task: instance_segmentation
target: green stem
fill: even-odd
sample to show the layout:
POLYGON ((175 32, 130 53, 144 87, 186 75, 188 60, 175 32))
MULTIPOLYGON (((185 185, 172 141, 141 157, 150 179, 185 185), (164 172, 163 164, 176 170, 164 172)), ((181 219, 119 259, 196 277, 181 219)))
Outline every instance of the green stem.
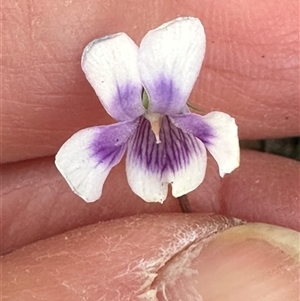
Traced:
POLYGON ((192 213, 191 208, 187 195, 185 195, 187 194, 183 195, 177 198, 178 199, 181 210, 184 213, 192 213))

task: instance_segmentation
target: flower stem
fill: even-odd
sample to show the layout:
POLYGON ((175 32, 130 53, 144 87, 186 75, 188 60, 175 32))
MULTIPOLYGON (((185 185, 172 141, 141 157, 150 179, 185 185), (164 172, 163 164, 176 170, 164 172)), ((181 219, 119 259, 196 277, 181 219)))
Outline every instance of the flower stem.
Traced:
POLYGON ((191 213, 191 208, 188 198, 187 194, 183 195, 177 198, 178 199, 181 210, 184 213, 191 213))

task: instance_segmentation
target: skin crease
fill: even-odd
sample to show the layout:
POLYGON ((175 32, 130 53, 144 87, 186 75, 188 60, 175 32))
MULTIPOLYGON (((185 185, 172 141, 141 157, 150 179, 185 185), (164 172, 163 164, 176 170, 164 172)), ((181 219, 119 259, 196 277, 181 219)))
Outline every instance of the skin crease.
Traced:
MULTIPOLYGON (((203 67, 190 99, 206 113, 212 110, 224 111, 235 117, 239 126, 240 138, 286 137, 299 134, 299 98, 298 23, 299 17, 297 0, 281 1, 274 5, 274 1, 180 1, 126 1, 125 5, 117 1, 31 1, 22 1, 2 3, 4 13, 2 57, 1 61, 3 74, 1 159, 4 163, 39 158, 34 160, 3 165, 2 171, 2 194, 1 200, 3 241, 1 250, 6 253, 22 245, 72 229, 77 242, 69 241, 71 250, 82 238, 89 246, 92 238, 80 236, 82 230, 77 227, 104 220, 126 216, 138 213, 179 212, 179 206, 170 195, 163 205, 146 204, 133 195, 126 183, 123 165, 116 167, 105 186, 103 198, 94 204, 86 204, 70 192, 66 184, 54 167, 52 157, 64 141, 77 130, 88 126, 111 123, 112 119, 105 112, 80 69, 80 59, 83 48, 88 42, 97 37, 121 31, 127 32, 138 44, 147 31, 179 15, 192 15, 200 18, 205 28, 207 36, 207 50, 203 67)), ((269 222, 299 230, 299 163, 287 159, 251 152, 242 152, 241 167, 223 180, 219 178, 216 165, 211 159, 205 181, 190 197, 194 211, 227 214, 253 221, 269 222)), ((136 243, 141 237, 147 240, 149 227, 157 234, 165 222, 159 218, 154 221, 146 219, 145 226, 136 236, 131 245, 132 250, 136 249, 136 243)), ((10 266, 25 264, 28 257, 14 257, 12 252, 10 266)), ((112 260, 116 264, 128 254, 122 253, 112 260)), ((182 221, 177 216, 169 215, 180 228, 182 221)), ((41 249, 55 241, 40 241, 41 249)), ((35 287, 29 275, 26 289, 35 287)), ((109 235, 116 235, 116 227, 112 226, 108 231, 109 235)), ((48 256, 53 256, 56 251, 50 247, 48 256)), ((63 245, 57 245, 60 252, 66 251, 63 245)), ((42 290, 47 294, 48 285, 44 285, 42 290)), ((56 297, 61 300, 62 292, 58 291, 56 297)), ((72 274, 73 264, 67 267, 72 274)), ((73 296, 68 300, 82 300, 73 296)), ((51 284, 51 278, 44 281, 51 284)), ((22 284, 17 285, 21 290, 22 284)))

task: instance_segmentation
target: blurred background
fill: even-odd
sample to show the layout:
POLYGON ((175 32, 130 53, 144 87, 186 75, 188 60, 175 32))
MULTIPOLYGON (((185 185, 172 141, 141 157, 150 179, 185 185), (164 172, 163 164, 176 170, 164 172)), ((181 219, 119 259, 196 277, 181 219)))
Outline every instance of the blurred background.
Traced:
POLYGON ((240 143, 241 148, 246 148, 278 155, 286 157, 300 161, 300 137, 293 137, 291 138, 277 139, 255 140, 241 140, 240 143))

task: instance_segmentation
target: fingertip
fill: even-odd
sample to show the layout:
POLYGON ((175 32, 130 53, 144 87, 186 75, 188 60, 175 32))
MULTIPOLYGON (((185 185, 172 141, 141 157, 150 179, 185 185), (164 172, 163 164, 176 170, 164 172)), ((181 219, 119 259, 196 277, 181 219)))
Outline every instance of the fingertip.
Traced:
POLYGON ((276 300, 297 300, 299 292, 299 233, 289 229, 263 224, 247 224, 229 229, 211 238, 207 241, 202 241, 194 244, 170 260, 160 272, 153 287, 157 292, 158 300, 186 300, 187 296, 192 300, 245 300, 249 296, 256 301, 269 299, 276 300))

